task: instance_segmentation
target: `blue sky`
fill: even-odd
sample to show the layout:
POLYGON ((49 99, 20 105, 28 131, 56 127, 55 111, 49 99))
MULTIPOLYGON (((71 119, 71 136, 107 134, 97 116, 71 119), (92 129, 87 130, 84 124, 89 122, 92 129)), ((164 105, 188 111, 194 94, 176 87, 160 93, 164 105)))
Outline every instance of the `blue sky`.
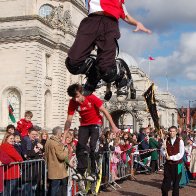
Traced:
MULTIPOLYGON (((175 97, 179 108, 180 106, 188 107, 188 100, 196 100, 196 10, 195 12, 196 4, 196 0, 124 0, 128 11, 131 16, 140 21, 154 32, 151 36, 144 33, 133 33, 134 27, 122 22, 120 22, 121 37, 119 41, 120 49, 134 57, 138 63, 138 66, 148 74, 148 62, 144 60, 150 55, 155 58, 155 61, 151 61, 151 70, 150 75, 152 79, 161 91, 166 91, 166 74, 168 77, 169 90, 175 97)), ((191 104, 196 106, 196 102, 191 104)))

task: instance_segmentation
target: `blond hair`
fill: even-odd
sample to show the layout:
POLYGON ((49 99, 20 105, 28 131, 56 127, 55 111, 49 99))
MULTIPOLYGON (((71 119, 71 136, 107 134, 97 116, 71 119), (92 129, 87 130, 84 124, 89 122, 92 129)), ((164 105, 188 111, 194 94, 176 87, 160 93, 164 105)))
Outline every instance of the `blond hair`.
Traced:
POLYGON ((14 134, 7 132, 6 132, 3 138, 2 143, 3 145, 3 143, 7 143, 7 141, 10 136, 14 136, 14 134))

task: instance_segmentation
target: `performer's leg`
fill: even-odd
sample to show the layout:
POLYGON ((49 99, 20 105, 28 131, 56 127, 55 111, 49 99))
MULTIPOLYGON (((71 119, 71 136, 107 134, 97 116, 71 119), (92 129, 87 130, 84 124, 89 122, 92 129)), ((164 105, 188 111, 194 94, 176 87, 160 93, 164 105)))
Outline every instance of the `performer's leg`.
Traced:
POLYGON ((86 60, 89 56, 91 52, 94 48, 95 44, 96 34, 98 27, 97 23, 96 18, 90 17, 85 17, 87 18, 83 19, 79 26, 76 38, 73 44, 68 53, 68 56, 65 62, 66 66, 70 73, 75 74, 73 75, 81 74, 85 74, 85 73, 88 68, 89 64, 89 60, 90 59, 86 60))
POLYGON ((172 182, 173 180, 173 187, 172 196, 179 196, 179 184, 182 174, 182 173, 181 171, 178 175, 178 164, 174 164, 176 165, 173 165, 173 170, 174 172, 172 182))
POLYGON ((165 162, 164 169, 164 178, 162 184, 161 191, 162 189, 162 196, 168 196, 168 191, 170 190, 172 178, 171 173, 171 165, 170 165, 166 163, 165 162))
POLYGON ((95 125, 91 126, 90 133, 90 150, 91 166, 91 172, 92 174, 96 174, 96 161, 98 160, 98 156, 99 144, 100 144, 99 140, 101 129, 101 127, 96 125, 94 126, 95 125))
POLYGON ((86 168, 87 170, 88 164, 88 157, 87 153, 84 152, 88 151, 87 147, 87 143, 89 138, 89 127, 87 126, 81 126, 83 127, 79 127, 78 142, 78 143, 76 147, 76 154, 78 162, 77 169, 78 173, 81 173, 79 174, 84 175, 86 168))

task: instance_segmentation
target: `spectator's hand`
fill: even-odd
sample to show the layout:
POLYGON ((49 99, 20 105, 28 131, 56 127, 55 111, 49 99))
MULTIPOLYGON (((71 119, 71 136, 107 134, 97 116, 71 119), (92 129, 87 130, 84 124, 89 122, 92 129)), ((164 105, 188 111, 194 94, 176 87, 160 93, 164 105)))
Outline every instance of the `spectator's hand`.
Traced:
POLYGON ((75 168, 76 166, 76 162, 73 158, 72 161, 71 159, 69 163, 70 167, 75 168))
POLYGON ((1 167, 2 163, 0 160, 0 165, 1 167))
POLYGON ((166 153, 166 159, 169 160, 170 160, 170 156, 166 153))
POLYGON ((43 149, 43 145, 39 143, 37 143, 37 147, 41 149, 43 149))
POLYGON ((40 149, 36 146, 34 148, 35 153, 38 153, 40 149))

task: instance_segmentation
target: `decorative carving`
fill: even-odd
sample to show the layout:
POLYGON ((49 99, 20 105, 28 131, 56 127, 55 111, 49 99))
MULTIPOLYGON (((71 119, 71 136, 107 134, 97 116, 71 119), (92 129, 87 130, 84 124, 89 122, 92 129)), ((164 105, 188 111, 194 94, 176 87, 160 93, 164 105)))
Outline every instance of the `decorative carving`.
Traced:
POLYGON ((133 108, 131 104, 130 103, 125 101, 125 102, 110 101, 110 102, 105 103, 105 106, 110 112, 120 110, 127 112, 125 111, 132 111, 133 108))
POLYGON ((59 5, 58 7, 54 7, 54 8, 50 15, 46 17, 46 19, 54 28, 66 30, 71 28, 72 27, 71 16, 70 10, 63 11, 63 5, 59 5))

